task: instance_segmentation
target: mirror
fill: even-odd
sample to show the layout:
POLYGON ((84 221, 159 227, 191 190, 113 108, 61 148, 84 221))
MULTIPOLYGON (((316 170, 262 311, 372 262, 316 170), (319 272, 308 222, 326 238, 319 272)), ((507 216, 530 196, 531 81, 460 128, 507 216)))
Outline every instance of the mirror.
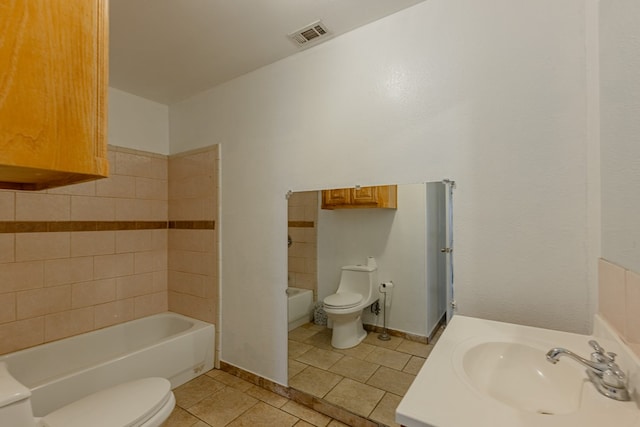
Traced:
MULTIPOLYGON (((410 383, 410 373, 402 371, 415 356, 413 364, 420 365, 430 348, 426 344, 436 331, 445 314, 447 305, 447 284, 446 267, 450 254, 440 250, 447 247, 446 221, 447 185, 441 182, 393 185, 397 200, 394 208, 340 208, 322 209, 323 200, 322 191, 293 192, 288 201, 288 230, 291 241, 288 251, 289 386, 321 398, 342 379, 331 367, 348 360, 341 357, 353 358, 352 373, 358 370, 363 372, 353 374, 354 385, 373 393, 368 387, 367 369, 377 369, 378 365, 366 362, 367 351, 374 352, 378 346, 391 352, 387 355, 397 358, 382 369, 396 369, 395 375, 410 383), (391 289, 380 295, 378 312, 372 309, 375 305, 362 311, 362 322, 369 333, 362 345, 352 348, 338 349, 331 345, 332 330, 325 326, 326 315, 322 309, 322 301, 337 291, 343 265, 366 264, 369 256, 375 257, 379 283, 392 283, 391 289), (406 347, 416 347, 414 353, 396 354, 391 353, 401 340, 406 347), (391 339, 387 342, 377 341, 378 335, 388 330, 391 339), (318 348, 312 360, 304 360, 312 346, 318 348), (365 361, 356 367, 355 359, 360 358, 365 361), (303 378, 302 371, 316 373, 303 378)), ((336 201, 344 197, 334 190, 325 194, 325 204, 328 194, 336 201)), ((356 413, 369 417, 365 408, 356 413)))

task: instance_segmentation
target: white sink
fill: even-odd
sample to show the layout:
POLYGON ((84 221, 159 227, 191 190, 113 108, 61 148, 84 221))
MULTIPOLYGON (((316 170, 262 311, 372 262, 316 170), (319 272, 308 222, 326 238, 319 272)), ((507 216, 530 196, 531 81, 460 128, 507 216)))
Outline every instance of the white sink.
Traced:
POLYGON ((555 347, 566 348, 588 359, 592 350, 587 341, 595 337, 460 316, 456 315, 446 329, 396 410, 396 421, 406 427, 599 427, 606 426, 627 427, 640 427, 640 360, 605 326, 600 326, 601 319, 596 316, 597 339, 605 349, 619 354, 617 361, 630 380, 629 388, 633 401, 621 402, 602 396, 588 379, 584 367, 570 358, 562 358, 556 365, 546 361, 546 352, 555 347))
POLYGON ((475 340, 460 344, 454 353, 455 369, 460 378, 471 385, 478 393, 490 397, 514 408, 539 414, 556 415, 573 413, 579 408, 582 389, 585 379, 584 370, 578 369, 570 362, 553 365, 546 361, 546 349, 513 342, 480 342, 475 340))

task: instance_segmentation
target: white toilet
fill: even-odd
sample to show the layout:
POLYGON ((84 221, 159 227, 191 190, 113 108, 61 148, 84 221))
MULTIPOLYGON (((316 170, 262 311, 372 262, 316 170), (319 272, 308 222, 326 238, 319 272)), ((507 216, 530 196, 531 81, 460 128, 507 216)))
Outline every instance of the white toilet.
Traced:
POLYGON ((363 327, 362 318, 363 309, 367 308, 379 299, 377 272, 377 267, 374 257, 369 257, 366 265, 350 265, 342 267, 340 282, 336 293, 326 297, 323 302, 323 307, 333 328, 331 345, 339 349, 351 348, 359 344, 367 335, 363 327))
POLYGON ((8 371, 5 363, 0 362, 0 418, 2 426, 15 427, 158 427, 169 417, 175 405, 175 398, 171 390, 169 381, 163 378, 152 377, 125 383, 94 393, 59 409, 43 417, 34 417, 31 405, 31 393, 29 389, 17 381, 8 371))

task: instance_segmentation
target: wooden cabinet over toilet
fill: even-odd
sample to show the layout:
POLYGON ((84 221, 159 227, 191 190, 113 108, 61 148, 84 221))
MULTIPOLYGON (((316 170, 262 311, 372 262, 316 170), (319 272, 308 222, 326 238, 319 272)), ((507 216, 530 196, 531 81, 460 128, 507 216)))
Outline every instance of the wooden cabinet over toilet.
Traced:
POLYGON ((380 208, 397 209, 397 185, 389 185, 387 186, 377 186, 335 189, 322 191, 322 209, 346 209, 369 208, 380 208))
POLYGON ((36 190, 96 179, 108 175, 107 146, 108 32, 108 0, 1 0, 0 8, 0 188, 36 190))

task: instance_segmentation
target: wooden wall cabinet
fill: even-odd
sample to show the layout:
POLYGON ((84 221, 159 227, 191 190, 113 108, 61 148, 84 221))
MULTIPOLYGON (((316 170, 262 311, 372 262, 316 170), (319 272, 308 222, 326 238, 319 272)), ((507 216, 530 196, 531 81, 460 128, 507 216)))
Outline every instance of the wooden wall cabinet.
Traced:
POLYGON ((108 176, 107 145, 108 35, 108 0, 1 0, 0 5, 0 188, 36 190, 95 179, 108 176))
POLYGON ((397 209, 397 185, 390 185, 388 186, 379 186, 337 189, 327 190, 322 190, 322 209, 346 209, 369 208, 382 208, 397 209))

